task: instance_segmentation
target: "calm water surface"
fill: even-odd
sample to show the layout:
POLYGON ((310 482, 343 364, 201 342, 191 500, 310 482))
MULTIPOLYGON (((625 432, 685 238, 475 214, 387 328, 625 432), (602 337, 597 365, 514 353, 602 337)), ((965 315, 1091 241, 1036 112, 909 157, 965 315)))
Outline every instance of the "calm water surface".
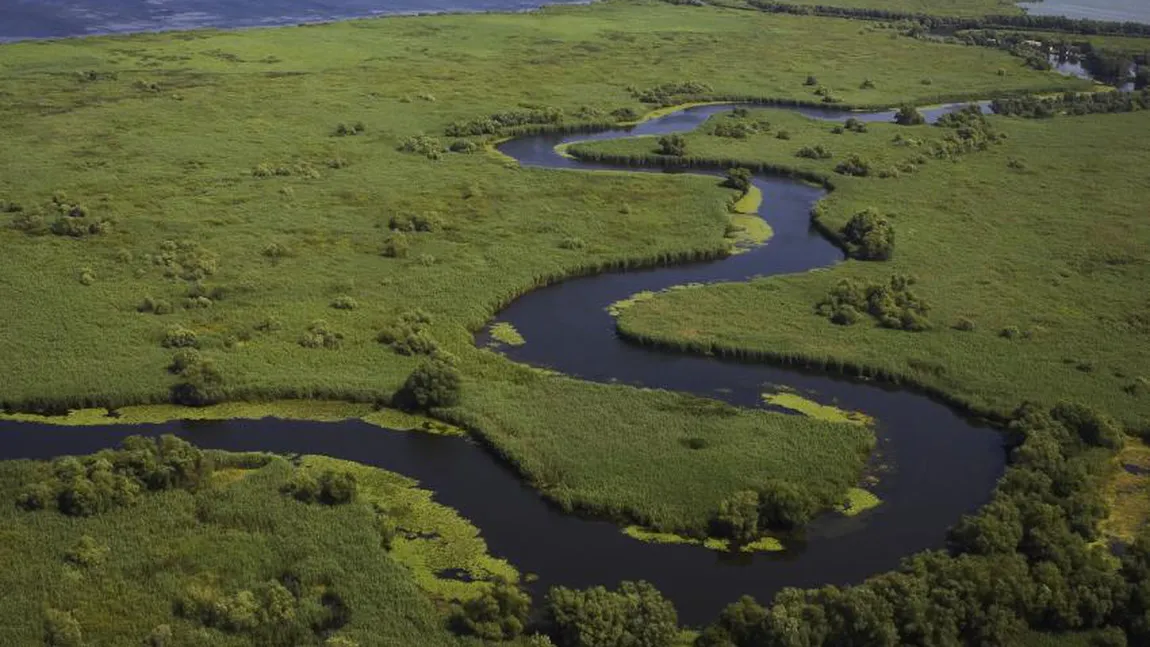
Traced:
POLYGON ((1150 23, 1150 0, 1044 0, 1040 2, 1025 2, 1020 4, 1029 14, 1061 16, 1077 19, 1089 19, 1106 21, 1150 23))
POLYGON ((54 38, 101 34, 206 28, 237 28, 311 23, 394 14, 458 12, 517 11, 534 9, 546 4, 565 4, 561 1, 527 0, 0 0, 0 41, 39 38, 54 38))

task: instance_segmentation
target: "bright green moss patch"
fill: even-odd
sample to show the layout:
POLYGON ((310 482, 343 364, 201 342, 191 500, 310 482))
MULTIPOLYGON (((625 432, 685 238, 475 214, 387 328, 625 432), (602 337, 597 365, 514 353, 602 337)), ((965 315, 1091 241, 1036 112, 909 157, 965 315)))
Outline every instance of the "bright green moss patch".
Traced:
POLYGON ((859 412, 846 411, 831 405, 825 405, 803 397, 795 393, 785 392, 762 395, 763 400, 769 404, 797 412, 809 417, 829 422, 846 423, 860 425, 868 425, 874 423, 873 419, 859 412))
POLYGON ((491 337, 497 342, 511 346, 521 346, 527 343, 525 339, 512 324, 505 322, 501 322, 494 324, 491 328, 491 337))
POLYGON ((92 426, 122 424, 152 424, 178 420, 216 420, 277 418, 288 420, 312 420, 324 422, 359 419, 383 428, 403 431, 416 430, 447 435, 465 435, 462 430, 450 424, 421 415, 388 408, 377 408, 370 404, 317 400, 285 400, 261 403, 236 402, 200 407, 190 407, 164 404, 121 407, 112 415, 105 409, 84 409, 74 410, 65 415, 0 414, 0 420, 31 422, 64 426, 92 426))
MULTIPOLYGON (((649 543, 664 544, 683 544, 701 546, 710 550, 721 552, 728 552, 732 550, 732 544, 729 540, 711 537, 700 539, 686 537, 672 533, 654 531, 638 526, 631 525, 623 528, 623 533, 632 538, 649 543)), ((746 544, 739 545, 738 550, 745 553, 760 552, 776 552, 786 550, 781 541, 774 537, 766 536, 746 544)))
POLYGON ((511 582, 519 581, 518 572, 506 561, 490 556, 477 528, 452 509, 434 502, 432 491, 418 489, 416 481, 396 474, 359 464, 320 456, 306 456, 301 462, 301 469, 319 472, 329 469, 349 471, 356 475, 360 498, 363 502, 381 507, 388 518, 394 520, 397 530, 391 553, 392 557, 409 568, 420 587, 435 597, 444 600, 463 600, 482 594, 484 582, 499 577, 511 582), (464 574, 477 581, 470 582, 436 576, 445 570, 464 574))
POLYGON ((855 516, 871 509, 878 507, 882 503, 881 499, 872 493, 862 488, 852 488, 847 491, 847 502, 841 510, 842 514, 849 516, 855 516))

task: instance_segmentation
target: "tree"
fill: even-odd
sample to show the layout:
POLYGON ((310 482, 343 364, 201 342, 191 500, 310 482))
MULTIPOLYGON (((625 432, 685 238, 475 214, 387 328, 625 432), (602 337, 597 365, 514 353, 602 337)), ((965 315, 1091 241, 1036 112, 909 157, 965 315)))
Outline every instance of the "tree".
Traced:
POLYGON ((841 232, 844 241, 847 245, 852 256, 861 260, 888 260, 893 256, 894 238, 894 229, 890 222, 875 209, 871 208, 855 214, 844 227, 841 232))
POLYGON ((426 410, 436 407, 451 407, 459 402, 462 378, 458 370, 447 362, 437 359, 432 359, 422 363, 410 374, 401 390, 396 395, 397 402, 401 407, 411 410, 426 410))
POLYGON ((760 494, 760 526, 788 530, 805 525, 817 512, 817 504, 809 494, 797 485, 783 481, 771 481, 760 494))
POLYGON ((677 614, 672 604, 647 582, 622 582, 617 592, 599 586, 581 591, 560 587, 553 587, 548 595, 546 607, 546 621, 550 633, 559 647, 670 647, 678 635, 677 614))
POLYGON ((894 119, 895 123, 905 126, 921 125, 925 123, 925 119, 921 113, 915 108, 909 105, 904 105, 897 112, 894 119))
POLYGON ((481 596, 465 602, 457 615, 456 620, 464 631, 487 640, 509 640, 522 634, 528 620, 531 601, 529 596, 517 586, 504 580, 499 580, 481 596))
POLYGON ((662 155, 673 156, 681 156, 685 155, 686 141, 680 134, 673 134, 659 137, 657 153, 662 155))
POLYGON ((712 523, 713 531, 717 536, 728 537, 739 542, 751 541, 759 533, 759 496, 757 492, 751 491, 740 491, 721 502, 712 523))
POLYGON ((726 170, 726 178, 723 184, 724 186, 745 192, 751 188, 752 174, 750 170, 745 168, 737 167, 726 170))

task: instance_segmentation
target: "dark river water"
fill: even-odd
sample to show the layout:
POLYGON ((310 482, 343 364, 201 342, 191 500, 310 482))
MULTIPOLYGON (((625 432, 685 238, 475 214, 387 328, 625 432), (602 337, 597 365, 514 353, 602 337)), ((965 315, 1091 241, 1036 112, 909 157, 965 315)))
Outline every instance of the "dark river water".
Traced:
MULTIPOLYGON (((685 623, 703 623, 744 592, 765 600, 783 587, 857 582, 869 575, 896 567, 903 556, 942 544, 947 526, 985 502, 1005 463, 1002 439, 995 431, 972 424, 930 398, 877 385, 768 366, 651 351, 619 341, 604 307, 635 292, 691 282, 738 281, 754 276, 800 272, 841 262, 842 254, 809 227, 809 209, 823 194, 822 189, 779 178, 756 177, 753 182, 765 193, 760 213, 776 232, 768 245, 719 261, 576 279, 535 291, 513 302, 497 318, 514 324, 529 342, 507 353, 513 360, 550 367, 591 380, 624 382, 693 393, 745 406, 759 406, 764 385, 784 385, 815 394, 814 399, 865 412, 878 420, 879 452, 890 467, 874 490, 885 502, 879 508, 854 518, 828 513, 810 525, 805 540, 778 554, 726 555, 695 546, 646 544, 624 536, 616 525, 559 513, 478 445, 461 439, 385 431, 358 421, 334 423, 276 421, 175 422, 159 425, 72 428, 22 423, 0 423, 0 458, 46 458, 66 453, 89 453, 131 434, 176 433, 205 448, 323 454, 370 464, 411 476, 479 527, 494 554, 539 577, 533 587, 538 594, 554 583, 579 587, 640 579, 651 581, 675 602, 685 623)), ((554 154, 554 145, 575 139, 606 138, 690 130, 729 105, 684 110, 633 128, 574 137, 536 136, 512 140, 500 148, 525 165, 587 170, 601 169, 554 154)), ((846 119, 846 114, 817 110, 804 112, 819 118, 846 119)), ((893 112, 860 116, 869 120, 889 120, 893 112)), ((931 119, 951 108, 923 111, 931 119)), ((476 337, 481 346, 489 341, 486 331, 476 337)))

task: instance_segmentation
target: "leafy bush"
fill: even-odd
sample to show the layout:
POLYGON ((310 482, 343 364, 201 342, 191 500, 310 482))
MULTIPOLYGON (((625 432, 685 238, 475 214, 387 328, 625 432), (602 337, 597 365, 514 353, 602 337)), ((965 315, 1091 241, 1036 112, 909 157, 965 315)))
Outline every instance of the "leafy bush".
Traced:
POLYGON ((780 129, 776 134, 776 138, 780 140, 791 140, 791 135, 789 131, 780 129))
POLYGON ((307 503, 320 503, 326 505, 340 505, 356 501, 358 489, 357 479, 353 473, 347 471, 325 470, 317 478, 308 470, 297 469, 287 483, 283 486, 282 491, 300 501, 307 503))
POLYGON ((686 149, 686 141, 682 135, 676 134, 661 136, 658 140, 658 147, 656 151, 659 155, 677 156, 681 156, 685 155, 686 149))
POLYGON ((858 133, 866 133, 868 129, 866 122, 854 117, 849 117, 843 125, 846 130, 858 133))
POLYGON ((362 134, 366 131, 366 126, 361 120, 353 124, 339 123, 335 129, 334 134, 336 136, 354 136, 362 134))
POLYGON ((466 601, 455 615, 455 621, 462 631, 480 638, 493 641, 510 640, 522 634, 527 623, 530 611, 530 597, 518 587, 513 584, 501 580, 494 583, 482 596, 466 601))
POLYGON ((819 83, 816 77, 812 75, 808 75, 804 83, 805 86, 818 86, 819 83))
POLYGON ((397 404, 403 408, 411 410, 427 410, 437 407, 451 407, 459 402, 462 378, 457 368, 447 362, 437 359, 432 359, 422 363, 409 375, 402 388, 396 395, 397 404))
POLYGON ((80 537, 76 544, 65 553, 65 559, 72 564, 83 567, 89 567, 101 564, 110 552, 107 546, 100 543, 90 536, 85 534, 80 537))
POLYGON ((45 611, 45 644, 49 647, 83 647, 82 628, 71 612, 50 608, 45 611))
POLYGON ((813 147, 806 146, 801 148, 796 152, 796 156, 801 158, 816 159, 829 159, 833 157, 832 152, 827 148, 821 145, 817 145, 813 147))
POLYGON ((789 530, 803 526, 810 521, 819 509, 818 502, 799 486, 785 481, 772 481, 763 488, 759 495, 760 508, 759 506, 760 525, 769 528, 789 530))
POLYGON ((441 159, 445 149, 439 139, 426 135, 420 135, 409 137, 402 140, 397 148, 400 152, 411 153, 422 155, 432 160, 436 160, 441 159))
POLYGON ((395 231, 384 240, 382 255, 391 258, 404 258, 408 255, 410 248, 410 244, 405 234, 400 231, 395 231))
POLYGON ((875 89, 876 85, 871 78, 866 78, 860 85, 860 89, 875 89))
POLYGON ((921 125, 925 123, 925 119, 921 113, 915 108, 909 105, 904 105, 899 109, 894 118, 895 123, 905 126, 921 125))
POLYGON ((353 310, 358 308, 358 302, 353 297, 346 295, 339 295, 331 303, 331 308, 342 310, 353 310))
POLYGON ((852 256, 861 260, 888 260, 892 257, 895 239, 893 226, 889 220, 872 208, 858 213, 851 217, 840 233, 852 256))
POLYGON ((163 315, 170 314, 175 310, 169 301, 161 299, 156 299, 149 295, 145 297, 143 301, 137 306, 137 311, 143 313, 150 313, 158 315, 163 315))
POLYGON ((242 590, 230 595, 224 595, 213 587, 200 583, 193 583, 175 603, 176 610, 181 616, 225 633, 246 636, 252 644, 270 647, 292 647, 303 644, 314 644, 328 632, 346 624, 349 612, 341 596, 322 581, 299 581, 297 574, 284 575, 284 581, 270 580, 250 590, 242 590))
POLYGON ((852 176, 864 177, 870 175, 870 164, 856 154, 852 154, 835 166, 835 171, 840 174, 852 176))
POLYGON ((456 153, 470 154, 480 151, 480 146, 476 142, 466 139, 458 139, 453 141, 449 148, 450 151, 456 153))
POLYGON ((522 108, 492 114, 488 116, 466 121, 455 122, 447 127, 445 134, 450 137, 463 137, 498 134, 510 129, 523 126, 554 125, 562 124, 564 117, 562 109, 551 107, 542 108, 522 108))
POLYGON ((161 344, 164 348, 195 348, 199 346, 198 336, 196 332, 182 326, 178 325, 172 327, 167 330, 161 344))
POLYGON ((391 216, 387 225, 392 231, 414 233, 434 232, 442 227, 442 221, 438 213, 434 212, 428 212, 420 214, 413 214, 409 213, 391 216))
POLYGON ((599 586, 580 591, 561 587, 553 587, 548 594, 545 608, 548 631, 558 647, 671 647, 678 635, 678 617, 673 605, 647 582, 632 582, 624 581, 615 592, 599 586))
POLYGON ((744 192, 748 191, 752 185, 752 172, 747 168, 736 167, 727 170, 725 177, 724 186, 744 192))
POLYGON ((326 321, 322 320, 314 320, 308 327, 305 333, 299 340, 299 344, 306 348, 322 348, 332 350, 340 348, 344 335, 332 329, 326 321))
POLYGON ((284 244, 277 242, 272 242, 265 246, 261 252, 263 256, 273 259, 281 259, 291 255, 291 250, 284 244))
POLYGON ((638 121, 641 116, 636 110, 630 107, 622 107, 611 112, 611 116, 618 121, 626 123, 638 121))
POLYGON ((641 102, 662 105, 671 105, 693 99, 703 98, 713 93, 713 88, 708 84, 696 81, 687 81, 675 83, 664 83, 645 90, 639 90, 635 88, 630 88, 632 95, 641 102))
POLYGON ((759 520, 759 493, 754 491, 741 491, 722 501, 711 523, 711 531, 715 536, 730 538, 738 542, 747 542, 753 540, 760 533, 759 520))
POLYGON ((393 351, 401 355, 433 355, 438 349, 438 345, 428 332, 428 328, 431 322, 431 316, 423 310, 417 309, 402 313, 392 324, 380 331, 377 336, 377 341, 391 347, 393 351))
POLYGON ((922 331, 930 327, 927 318, 930 306, 909 289, 915 279, 902 275, 892 275, 887 284, 877 283, 862 284, 850 279, 841 280, 825 298, 816 305, 816 313, 839 325, 851 325, 861 320, 864 313, 874 318, 882 327, 910 331, 922 331))

